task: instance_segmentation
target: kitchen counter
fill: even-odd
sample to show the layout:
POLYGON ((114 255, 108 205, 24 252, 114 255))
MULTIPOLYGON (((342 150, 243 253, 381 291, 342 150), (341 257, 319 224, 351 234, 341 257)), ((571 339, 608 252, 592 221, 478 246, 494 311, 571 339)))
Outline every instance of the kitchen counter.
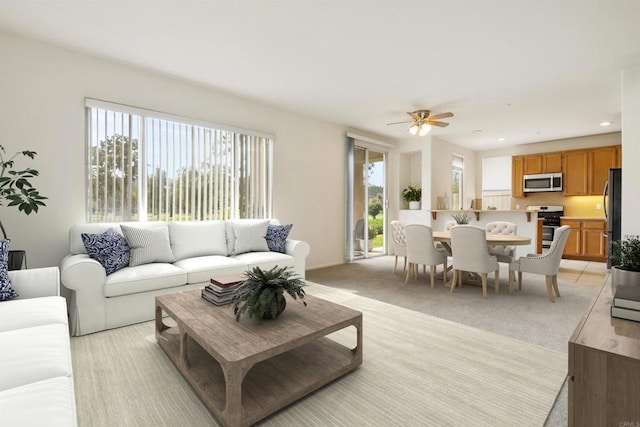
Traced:
MULTIPOLYGON (((466 212, 472 212, 475 216, 477 221, 480 221, 480 216, 486 213, 491 213, 489 214, 498 213, 522 213, 526 215, 528 223, 531 219, 531 214, 539 211, 535 210, 485 210, 487 209, 479 210, 472 210, 470 209, 466 212)), ((432 217, 435 221, 437 218, 439 213, 448 214, 458 213, 466 210, 430 210, 427 212, 431 212, 432 217)))
POLYGON ((568 220, 574 220, 587 221, 591 220, 596 221, 605 221, 607 220, 603 217, 584 217, 566 216, 562 216, 561 219, 568 220))

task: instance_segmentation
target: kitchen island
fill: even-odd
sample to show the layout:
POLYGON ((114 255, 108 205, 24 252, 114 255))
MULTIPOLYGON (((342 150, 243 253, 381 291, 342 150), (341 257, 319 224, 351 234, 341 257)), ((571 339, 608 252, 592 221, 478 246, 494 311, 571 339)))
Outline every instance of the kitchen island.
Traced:
MULTIPOLYGON (((475 226, 484 227, 487 223, 497 221, 505 221, 517 224, 517 234, 523 236, 531 237, 531 244, 516 247, 516 257, 524 256, 530 253, 538 253, 538 212, 531 210, 467 210, 471 215, 472 218, 470 224, 475 226)), ((445 230, 445 224, 453 219, 452 215, 463 211, 459 210, 399 210, 399 220, 404 224, 422 224, 430 226, 434 230, 445 230)))

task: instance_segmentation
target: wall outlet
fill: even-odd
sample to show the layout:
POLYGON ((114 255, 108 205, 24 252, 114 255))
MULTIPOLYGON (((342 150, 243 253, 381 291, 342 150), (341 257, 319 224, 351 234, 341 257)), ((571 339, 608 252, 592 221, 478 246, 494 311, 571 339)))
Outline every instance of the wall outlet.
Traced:
POLYGON ((520 208, 520 204, 516 204, 515 206, 516 210, 519 210, 520 208))
POLYGON ((597 203, 596 206, 596 210, 601 210, 602 208, 602 207, 601 203, 597 203))

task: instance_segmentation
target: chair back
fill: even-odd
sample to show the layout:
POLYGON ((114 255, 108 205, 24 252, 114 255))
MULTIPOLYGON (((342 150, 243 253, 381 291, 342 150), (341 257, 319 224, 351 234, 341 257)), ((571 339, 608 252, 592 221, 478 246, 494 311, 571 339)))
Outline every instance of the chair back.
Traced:
MULTIPOLYGON (((504 221, 493 221, 495 222, 490 222, 485 225, 485 228, 488 234, 513 235, 517 235, 517 226, 515 223, 504 221)), ((516 247, 514 246, 507 246, 493 245, 490 249, 490 253, 494 254, 498 254, 505 255, 511 257, 515 257, 516 247)))
POLYGON ((394 254, 398 256, 407 256, 406 246, 406 242, 405 227, 401 222, 397 220, 390 221, 392 234, 392 239, 394 243, 394 254))
POLYGON ((445 227, 444 229, 445 231, 449 231, 451 228, 457 224, 455 220, 450 220, 452 221, 448 221, 445 223, 445 227))
POLYGON ((439 251, 435 248, 432 231, 431 227, 419 224, 410 224, 405 227, 405 231, 407 254, 407 260, 409 263, 429 265, 435 265, 443 263, 445 256, 444 252, 439 251))
POLYGON ((566 225, 560 227, 555 230, 553 240, 548 251, 544 255, 550 259, 548 262, 550 270, 547 274, 557 274, 558 272, 564 249, 570 233, 570 226, 566 225))
POLYGON ((453 268, 457 270, 481 273, 485 273, 494 272, 498 267, 496 257, 489 255, 486 238, 486 229, 471 225, 458 225, 450 229, 452 257, 453 261, 453 268))

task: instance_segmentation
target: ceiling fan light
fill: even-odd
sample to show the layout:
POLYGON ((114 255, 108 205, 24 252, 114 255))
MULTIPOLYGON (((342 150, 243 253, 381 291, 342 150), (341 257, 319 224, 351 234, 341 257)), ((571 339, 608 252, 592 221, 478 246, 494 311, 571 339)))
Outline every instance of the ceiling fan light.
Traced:
POLYGON ((420 126, 419 131, 419 135, 422 136, 426 135, 430 130, 431 128, 431 126, 425 123, 424 123, 420 126))
POLYGON ((417 124, 413 124, 408 130, 410 134, 415 135, 418 133, 419 127, 417 124))

